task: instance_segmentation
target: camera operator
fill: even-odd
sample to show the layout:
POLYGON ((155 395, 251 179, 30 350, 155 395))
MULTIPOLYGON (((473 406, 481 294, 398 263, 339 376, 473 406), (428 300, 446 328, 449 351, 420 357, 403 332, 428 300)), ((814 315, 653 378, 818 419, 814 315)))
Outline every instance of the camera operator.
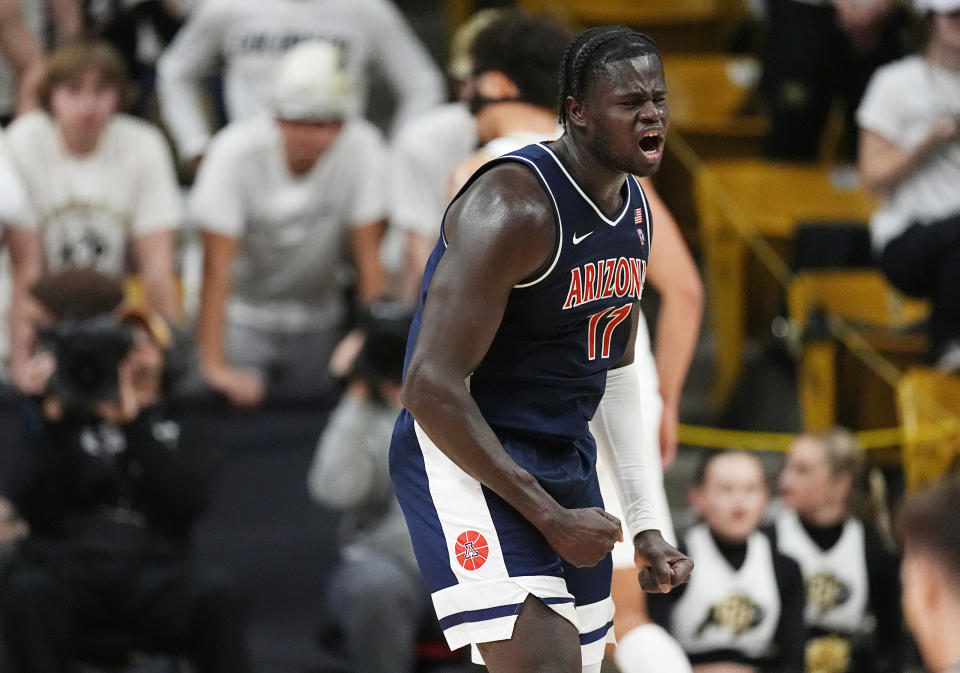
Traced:
POLYGON ((10 488, 10 497, 30 527, 0 591, 3 626, 15 673, 55 673, 73 671, 77 659, 121 656, 130 650, 172 652, 188 656, 198 673, 244 673, 250 671, 241 608, 235 589, 220 572, 194 559, 189 542, 191 528, 210 498, 211 453, 191 442, 164 407, 165 351, 170 339, 164 324, 146 313, 124 310, 121 284, 93 270, 73 269, 41 279, 31 291, 47 312, 51 323, 38 329, 50 351, 47 388, 32 415, 25 454, 10 488))
POLYGON ((330 367, 335 375, 347 379, 346 389, 320 438, 307 480, 312 497, 320 504, 342 512, 339 534, 340 558, 329 579, 323 614, 322 639, 342 643, 350 668, 357 673, 411 673, 415 667, 415 642, 428 614, 429 595, 418 571, 407 527, 392 487, 388 469, 388 450, 395 420, 401 407, 400 392, 405 339, 411 316, 409 309, 387 301, 372 304, 360 320, 359 329, 335 350, 330 367))

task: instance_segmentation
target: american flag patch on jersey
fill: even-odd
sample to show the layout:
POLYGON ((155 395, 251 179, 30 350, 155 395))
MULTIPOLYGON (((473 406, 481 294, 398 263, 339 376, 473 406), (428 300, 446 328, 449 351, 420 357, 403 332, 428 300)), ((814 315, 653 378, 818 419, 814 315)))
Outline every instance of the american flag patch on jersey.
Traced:
POLYGON ((642 208, 637 207, 635 210, 634 224, 638 225, 643 224, 643 212, 642 208))

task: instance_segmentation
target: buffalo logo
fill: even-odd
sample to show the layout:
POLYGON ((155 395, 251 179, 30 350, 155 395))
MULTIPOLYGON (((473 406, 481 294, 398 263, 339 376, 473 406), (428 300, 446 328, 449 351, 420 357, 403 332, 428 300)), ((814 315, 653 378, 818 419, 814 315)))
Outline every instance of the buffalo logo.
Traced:
POLYGON ((470 571, 479 569, 486 562, 489 552, 489 548, 486 540, 478 531, 469 530, 460 534, 457 539, 455 546, 455 554, 458 561, 463 568, 470 571))
POLYGON ((818 613, 822 615, 830 610, 843 604, 850 598, 850 588, 830 572, 820 572, 808 578, 806 582, 807 598, 808 604, 816 609, 818 613))
POLYGON ((806 673, 846 673, 850 668, 850 643, 845 639, 835 635, 829 635, 809 640, 805 651, 806 673))
POLYGON ((706 617, 695 632, 699 637, 709 626, 718 626, 730 630, 734 636, 739 636, 761 623, 765 614, 763 608, 756 604, 747 596, 743 594, 732 594, 711 607, 706 617))

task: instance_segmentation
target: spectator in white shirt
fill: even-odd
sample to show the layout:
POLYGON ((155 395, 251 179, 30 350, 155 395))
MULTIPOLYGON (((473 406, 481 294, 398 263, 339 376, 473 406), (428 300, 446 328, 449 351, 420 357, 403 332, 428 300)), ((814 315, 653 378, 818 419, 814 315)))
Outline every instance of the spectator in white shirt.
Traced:
POLYGON ((396 96, 398 105, 394 121, 402 120, 443 101, 444 84, 439 71, 398 10, 389 0, 203 0, 193 11, 184 27, 158 63, 158 89, 162 112, 183 161, 196 163, 205 150, 211 134, 199 95, 206 77, 217 72, 218 64, 223 64, 227 121, 246 120, 263 110, 269 95, 270 75, 284 52, 297 43, 307 40, 327 41, 343 50, 346 70, 354 80, 360 110, 364 110, 371 67, 382 72, 396 96))
POLYGON ((296 46, 285 56, 273 78, 272 114, 232 123, 216 136, 198 174, 191 200, 191 217, 204 232, 204 267, 198 328, 198 346, 203 374, 209 384, 238 406, 255 406, 262 401, 268 384, 274 396, 309 396, 331 391, 327 363, 337 340, 342 336, 348 309, 344 271, 352 264, 355 272, 354 290, 360 303, 382 295, 386 285, 379 261, 379 245, 385 225, 386 189, 386 150, 379 130, 356 115, 348 73, 342 64, 340 50, 326 42, 313 41, 296 46))
MULTIPOLYGON (((24 219, 9 224, 25 239, 24 254, 13 257, 14 274, 24 268, 41 268, 54 272, 70 266, 91 267, 115 277, 135 272, 142 281, 147 303, 171 322, 183 321, 174 268, 175 237, 182 218, 182 205, 170 150, 157 128, 120 112, 127 98, 129 86, 121 57, 106 44, 77 42, 57 49, 49 58, 38 96, 43 107, 20 117, 8 128, 10 154, 26 185, 28 205, 24 219)), ((32 352, 32 338, 26 337, 12 342, 11 361, 15 382, 26 390, 32 390, 25 371, 32 352)), ((14 316, 26 314, 16 303, 11 309, 14 316)))

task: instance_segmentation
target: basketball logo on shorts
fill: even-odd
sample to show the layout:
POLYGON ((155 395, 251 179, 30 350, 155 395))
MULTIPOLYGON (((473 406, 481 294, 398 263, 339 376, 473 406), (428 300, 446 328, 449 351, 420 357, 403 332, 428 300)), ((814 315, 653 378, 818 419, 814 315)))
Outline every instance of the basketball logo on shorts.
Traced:
POLYGON ((477 570, 486 562, 489 552, 488 544, 484 537, 477 531, 469 530, 460 534, 457 539, 455 547, 455 552, 457 559, 461 566, 468 570, 477 570))

